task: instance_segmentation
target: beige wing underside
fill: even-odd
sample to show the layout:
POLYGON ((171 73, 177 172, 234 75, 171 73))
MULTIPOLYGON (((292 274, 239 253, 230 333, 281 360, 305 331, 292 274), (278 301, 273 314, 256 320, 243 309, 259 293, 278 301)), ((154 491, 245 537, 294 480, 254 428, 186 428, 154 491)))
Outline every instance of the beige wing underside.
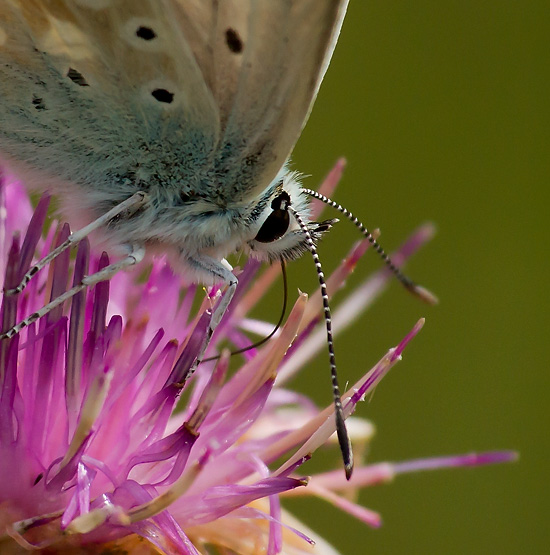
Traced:
MULTIPOLYGON (((146 140, 159 125, 169 130, 170 146, 177 140, 189 141, 191 130, 207 138, 201 145, 202 153, 198 163, 212 182, 201 185, 205 197, 213 193, 244 199, 256 196, 274 179, 288 157, 304 125, 331 57, 347 6, 347 0, 4 0, 0 5, 0 23, 8 37, 0 46, 0 62, 8 61, 32 71, 47 56, 62 77, 75 68, 91 88, 80 92, 96 103, 97 119, 110 118, 103 105, 115 102, 121 119, 128 121, 128 129, 146 140), (150 95, 154 89, 174 95, 174 102, 152 106, 150 95), (23 31, 30 43, 11 37, 10 26, 23 31), (37 53, 29 52, 30 44, 37 53)), ((71 118, 59 125, 71 125, 79 111, 71 106, 71 118)), ((105 137, 105 150, 116 140, 116 135, 105 137)), ((1 102, 12 102, 7 92, 1 102)))

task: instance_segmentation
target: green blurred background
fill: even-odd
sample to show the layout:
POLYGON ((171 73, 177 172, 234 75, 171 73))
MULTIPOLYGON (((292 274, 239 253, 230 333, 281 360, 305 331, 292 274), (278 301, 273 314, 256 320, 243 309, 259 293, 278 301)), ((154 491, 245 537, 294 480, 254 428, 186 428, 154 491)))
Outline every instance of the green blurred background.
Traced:
MULTIPOLYGON (((360 502, 382 514, 385 525, 374 531, 327 505, 295 500, 290 508, 346 554, 500 553, 548 553, 549 547, 548 408, 549 370, 547 361, 548 311, 548 256, 543 238, 548 234, 550 163, 549 100, 550 6, 547 2, 351 1, 341 38, 311 117, 293 157, 296 168, 312 176, 305 185, 315 187, 341 154, 348 158, 348 167, 335 199, 356 212, 370 228, 381 227, 381 242, 390 252, 422 221, 435 221, 439 234, 406 268, 409 274, 440 296, 440 306, 427 307, 408 295, 395 283, 353 329, 338 337, 336 345, 342 382, 355 379, 401 338, 420 316, 427 316, 426 326, 405 352, 404 359, 380 385, 371 401, 360 406, 359 415, 373 419, 379 431, 372 445, 370 461, 397 461, 416 457, 510 448, 521 452, 518 464, 442 471, 399 477, 394 483, 365 490, 360 502)), ((353 227, 341 221, 319 249, 328 271, 358 237, 353 227)), ((310 390, 321 405, 330 401, 327 357, 320 356, 297 384, 310 390)), ((315 283, 312 261, 306 258, 289 267, 293 287, 311 291, 315 283)), ((373 253, 368 253, 351 280, 352 284, 381 265, 373 253)))

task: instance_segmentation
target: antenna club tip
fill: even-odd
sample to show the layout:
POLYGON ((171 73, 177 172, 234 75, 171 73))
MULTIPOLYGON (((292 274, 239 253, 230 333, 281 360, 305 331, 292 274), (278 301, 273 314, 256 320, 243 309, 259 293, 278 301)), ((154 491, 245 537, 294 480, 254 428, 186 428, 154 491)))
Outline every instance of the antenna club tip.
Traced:
POLYGON ((353 467, 354 469, 353 462, 351 462, 345 465, 345 473, 346 479, 348 482, 351 478, 353 473, 353 467))
POLYGON ((424 287, 419 285, 413 284, 410 287, 410 291, 418 297, 423 301, 431 305, 435 305, 439 303, 439 299, 434 294, 424 287))

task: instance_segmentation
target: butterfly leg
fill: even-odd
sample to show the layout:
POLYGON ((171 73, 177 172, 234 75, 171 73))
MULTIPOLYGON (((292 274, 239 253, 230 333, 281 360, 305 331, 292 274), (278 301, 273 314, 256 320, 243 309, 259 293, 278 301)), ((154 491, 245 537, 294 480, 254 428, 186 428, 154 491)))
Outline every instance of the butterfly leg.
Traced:
POLYGON ((214 332, 227 310, 235 293, 238 283, 238 279, 232 272, 229 265, 225 260, 219 261, 207 256, 202 256, 185 261, 190 265, 203 274, 209 274, 214 277, 216 281, 225 283, 227 287, 220 301, 211 316, 209 324, 202 344, 198 354, 193 364, 186 375, 185 380, 189 379, 203 359, 214 332))
POLYGON ((32 323, 41 318, 60 305, 84 289, 103 281, 111 279, 115 274, 124 269, 139 263, 143 258, 145 254, 145 248, 141 245, 130 245, 130 251, 126 257, 117 262, 107 266, 95 273, 84 277, 81 282, 65 292, 5 332, 0 335, 0 340, 10 338, 17 334, 23 329, 32 323))
POLYGON ((28 270, 17 287, 5 291, 5 295, 14 295, 22 292, 35 274, 40 270, 46 266, 65 250, 77 244, 95 230, 105 225, 125 211, 134 211, 138 209, 147 202, 147 195, 143 192, 138 192, 116 206, 83 228, 71 234, 63 243, 53 250, 40 260, 28 270))

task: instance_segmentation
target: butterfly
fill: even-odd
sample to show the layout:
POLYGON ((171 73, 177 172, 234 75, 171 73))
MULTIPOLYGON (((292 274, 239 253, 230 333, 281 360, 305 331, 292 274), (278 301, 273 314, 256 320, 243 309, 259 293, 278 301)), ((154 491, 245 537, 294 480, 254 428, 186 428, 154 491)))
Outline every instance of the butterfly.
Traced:
MULTIPOLYGON (((238 281, 225 257, 239 249, 263 261, 294 259, 309 250, 316 259, 315 244, 333 221, 315 222, 308 218, 308 196, 315 193, 301 188, 296 175, 285 165, 306 121, 333 52, 347 7, 345 0, 6 0, 0 4, 0 160, 34 188, 55 193, 61 200, 66 219, 86 227, 70 236, 65 249, 95 229, 125 256, 100 272, 84 279, 82 286, 93 284, 143 260, 146 251, 167 253, 173 264, 194 281, 227 286, 212 316, 208 335, 195 365, 199 364, 213 332, 230 303, 238 281)), ((329 343, 337 429, 348 478, 353 468, 352 452, 343 417, 328 320, 329 343)), ((326 287, 322 290, 325 312, 329 314, 326 287)), ((56 256, 54 252, 42 262, 42 266, 56 256)))

